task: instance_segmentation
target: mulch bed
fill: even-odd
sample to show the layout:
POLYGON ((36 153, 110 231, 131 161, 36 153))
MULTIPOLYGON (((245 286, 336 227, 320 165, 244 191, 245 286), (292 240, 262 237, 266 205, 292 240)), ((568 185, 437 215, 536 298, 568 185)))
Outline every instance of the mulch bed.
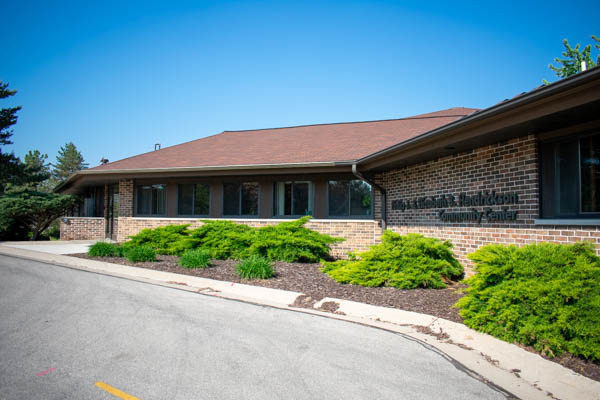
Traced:
MULTIPOLYGON (((76 257, 175 273, 212 279, 299 292, 305 294, 296 300, 294 306, 311 308, 318 301, 325 297, 330 297, 360 302, 373 305, 389 307, 431 315, 460 323, 464 322, 456 309, 451 307, 463 296, 459 290, 467 286, 459 283, 450 284, 447 289, 423 289, 401 290, 390 287, 380 287, 372 288, 338 283, 320 271, 320 264, 274 262, 276 277, 266 280, 242 280, 235 272, 235 260, 214 260, 209 268, 188 269, 180 267, 176 256, 157 255, 157 262, 134 263, 120 257, 89 257, 86 253, 70 255, 76 257)), ((600 365, 568 354, 553 358, 543 357, 590 378, 600 382, 600 365)), ((321 310, 337 313, 337 303, 324 303, 321 310)), ((534 349, 521 346, 527 350, 537 353, 534 349)))

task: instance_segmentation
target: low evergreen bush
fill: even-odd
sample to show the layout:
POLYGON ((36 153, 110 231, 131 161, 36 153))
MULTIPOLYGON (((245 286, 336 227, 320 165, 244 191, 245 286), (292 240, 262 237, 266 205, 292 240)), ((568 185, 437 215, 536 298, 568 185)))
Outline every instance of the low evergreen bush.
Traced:
POLYGON ((203 249, 207 251, 212 259, 243 259, 253 255, 258 255, 273 261, 300 262, 316 262, 328 256, 331 244, 345 240, 310 230, 304 226, 311 218, 307 216, 294 221, 284 222, 276 225, 259 228, 255 228, 225 220, 205 220, 202 226, 192 230, 188 229, 188 225, 173 225, 151 229, 145 229, 135 236, 131 236, 131 240, 123 244, 124 252, 130 246, 148 245, 155 249, 158 254, 175 255, 183 255, 187 250, 196 249, 203 249))
POLYGON ((113 257, 118 256, 119 246, 115 244, 103 242, 97 242, 89 247, 88 251, 88 255, 92 257, 113 257))
POLYGON ((381 244, 371 246, 370 250, 355 255, 351 254, 351 260, 340 260, 332 262, 322 262, 323 267, 322 271, 338 282, 371 287, 389 286, 401 289, 426 288, 445 288, 448 281, 461 279, 464 275, 464 269, 454 257, 451 249, 453 245, 447 241, 443 242, 434 238, 427 238, 418 234, 410 234, 403 236, 388 230, 383 233, 381 244))
POLYGON ((263 257, 256 255, 252 255, 247 258, 241 261, 236 267, 236 272, 241 278, 248 279, 266 279, 270 278, 274 276, 274 270, 272 266, 270 261, 263 257))
POLYGON ((488 245, 468 255, 475 265, 476 274, 465 281, 471 286, 467 290, 467 295, 460 299, 456 305, 467 326, 492 335, 509 342, 517 342, 529 346, 548 356, 557 356, 566 352, 596 361, 600 360, 600 261, 591 244, 583 243, 565 245, 542 243, 521 247, 501 245, 488 245))
POLYGON ((142 245, 140 246, 129 246, 125 249, 124 254, 125 258, 132 262, 139 262, 154 261, 156 260, 155 255, 155 250, 151 246, 147 245, 142 245))
POLYGON ((194 247, 193 242, 188 240, 191 231, 188 229, 189 224, 181 225, 170 225, 159 227, 153 229, 147 228, 140 231, 137 235, 131 236, 129 241, 124 244, 125 247, 146 245, 152 247, 158 254, 169 255, 182 255, 186 250, 194 247))
POLYGON ((194 249, 192 250, 187 250, 181 257, 179 261, 179 265, 188 268, 205 268, 209 266, 211 258, 209 252, 203 249, 194 249))
POLYGON ((243 224, 237 224, 231 221, 223 220, 206 220, 202 226, 191 231, 190 236, 190 241, 193 245, 206 250, 210 253, 212 259, 224 259, 233 258, 238 259, 242 257, 244 252, 251 244, 254 239, 256 229, 243 224))
POLYGON ((297 262, 318 262, 322 259, 327 257, 329 253, 331 244, 343 241, 344 239, 332 237, 309 229, 304 226, 311 218, 307 216, 294 221, 284 222, 271 226, 262 227, 258 229, 249 247, 245 252, 246 255, 258 255, 274 261, 297 262))

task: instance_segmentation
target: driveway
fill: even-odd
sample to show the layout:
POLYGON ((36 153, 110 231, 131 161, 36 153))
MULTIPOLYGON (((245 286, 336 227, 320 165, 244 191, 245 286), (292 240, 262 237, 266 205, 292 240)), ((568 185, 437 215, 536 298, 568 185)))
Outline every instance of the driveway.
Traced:
POLYGON ((366 399, 502 399, 502 394, 468 374, 458 365, 432 349, 397 334, 338 320, 222 299, 169 288, 4 256, 0 256, 0 384, 2 399, 101 399, 116 398, 163 399, 366 399))

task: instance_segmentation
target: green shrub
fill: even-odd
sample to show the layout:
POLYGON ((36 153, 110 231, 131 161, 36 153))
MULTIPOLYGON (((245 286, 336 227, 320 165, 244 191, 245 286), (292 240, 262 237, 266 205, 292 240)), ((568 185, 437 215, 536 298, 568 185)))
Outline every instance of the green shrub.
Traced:
POLYGON ((239 263, 236 267, 236 272, 241 278, 248 279, 266 279, 270 278, 274 275, 274 271, 272 267, 271 262, 265 258, 256 255, 252 255, 247 258, 239 263))
POLYGON ((130 246, 126 248, 124 252, 124 256, 130 261, 134 262, 138 262, 155 261, 155 254, 156 254, 154 249, 148 245, 142 245, 140 246, 130 246))
POLYGON ((311 218, 307 216, 294 221, 280 223, 276 225, 258 228, 249 248, 245 251, 246 255, 258 255, 274 261, 297 262, 316 262, 328 256, 331 244, 343 241, 344 239, 332 237, 309 229, 304 226, 311 218))
POLYGON ((209 266, 211 258, 209 252, 203 249, 194 249, 192 250, 187 250, 181 257, 179 261, 179 265, 188 268, 204 268, 209 266))
POLYGON ((434 238, 427 238, 418 234, 410 234, 402 236, 391 231, 385 231, 382 237, 382 243, 371 247, 369 251, 363 252, 356 255, 351 255, 351 260, 340 260, 332 262, 323 262, 323 272, 327 274, 333 279, 341 283, 347 283, 370 287, 389 286, 401 289, 411 289, 419 287, 428 288, 444 288, 448 280, 457 280, 463 277, 464 271, 459 262, 455 259, 451 250, 452 246, 450 242, 443 242, 434 238))
POLYGON ((125 257, 125 253, 129 246, 125 246, 125 244, 118 246, 117 247, 116 252, 116 256, 119 257, 125 257))
POLYGON ((206 250, 215 259, 240 258, 242 254, 251 244, 254 238, 256 229, 242 224, 237 224, 231 221, 221 220, 206 220, 202 226, 191 231, 190 238, 194 245, 206 250))
POLYGON ((212 259, 243 259, 253 255, 258 255, 274 261, 299 262, 316 262, 325 257, 329 254, 331 244, 345 240, 310 230, 304 226, 311 217, 307 216, 297 220, 259 228, 255 228, 225 220, 205 220, 202 226, 192 230, 188 229, 188 225, 173 225, 151 229, 145 229, 135 236, 131 236, 131 240, 123 244, 124 249, 131 246, 148 245, 155 249, 158 254, 175 255, 183 255, 185 251, 198 248, 206 250, 212 259))
POLYGON ((170 225, 159 227, 152 229, 147 228, 140 231, 137 235, 131 236, 129 241, 124 244, 125 247, 147 245, 153 248, 158 254, 171 255, 181 255, 186 250, 194 247, 193 242, 188 240, 190 235, 189 224, 182 225, 170 225))
POLYGON ((476 274, 465 281, 471 286, 467 290, 467 295, 460 299, 456 305, 467 326, 492 335, 509 342, 516 342, 533 347, 547 356, 557 356, 565 352, 595 360, 600 360, 600 259, 595 253, 592 245, 585 243, 566 245, 543 243, 521 247, 498 245, 487 245, 468 256, 475 264, 476 274))
POLYGON ((103 242, 97 242, 89 247, 88 251, 88 255, 92 257, 113 257, 118 256, 118 251, 119 247, 115 244, 103 242))

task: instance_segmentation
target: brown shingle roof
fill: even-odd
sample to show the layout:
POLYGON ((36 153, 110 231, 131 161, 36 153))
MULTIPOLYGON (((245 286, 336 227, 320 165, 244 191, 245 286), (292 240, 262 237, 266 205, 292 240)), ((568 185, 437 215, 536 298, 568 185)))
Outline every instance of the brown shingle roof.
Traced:
POLYGON ((347 123, 339 123, 241 131, 230 131, 135 156, 92 168, 99 171, 156 168, 173 168, 246 165, 281 164, 352 161, 442 126, 472 113, 478 110, 471 108, 453 108, 401 119, 347 123))

